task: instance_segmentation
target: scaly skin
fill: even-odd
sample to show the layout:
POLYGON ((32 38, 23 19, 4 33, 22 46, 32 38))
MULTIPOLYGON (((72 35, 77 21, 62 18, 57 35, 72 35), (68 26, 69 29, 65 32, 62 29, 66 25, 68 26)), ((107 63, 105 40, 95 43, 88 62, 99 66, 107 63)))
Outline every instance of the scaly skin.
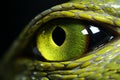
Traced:
POLYGON ((10 79, 21 80, 119 80, 120 78, 120 29, 120 4, 119 0, 104 0, 100 1, 96 0, 87 0, 81 1, 83 0, 76 1, 78 0, 73 0, 73 1, 59 5, 53 7, 43 12, 33 19, 24 30, 8 52, 3 61, 3 63, 4 67, 8 66, 8 63, 13 63, 12 67, 8 68, 8 74, 6 73, 5 72, 4 76, 8 76, 6 80, 10 79), (89 21, 91 22, 100 23, 104 25, 104 27, 110 28, 118 37, 104 46, 101 47, 86 54, 89 54, 79 59, 69 61, 61 62, 46 62, 37 60, 33 60, 30 58, 22 58, 18 59, 14 58, 16 57, 15 55, 21 54, 21 51, 23 51, 27 45, 37 29, 43 24, 51 20, 58 18, 71 18, 89 21), (9 76, 9 72, 13 71, 12 75, 14 76, 9 76), (18 68, 13 69, 15 65, 18 68))

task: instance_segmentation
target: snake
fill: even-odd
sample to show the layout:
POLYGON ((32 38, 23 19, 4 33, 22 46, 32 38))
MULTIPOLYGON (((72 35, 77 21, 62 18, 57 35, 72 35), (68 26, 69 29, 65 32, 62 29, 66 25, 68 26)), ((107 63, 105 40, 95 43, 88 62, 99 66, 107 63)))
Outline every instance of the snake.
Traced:
MULTIPOLYGON (((46 10, 39 14, 28 24, 15 41, 3 58, 1 62, 0 70, 0 75, 2 76, 3 80, 120 80, 120 1, 118 0, 69 0, 71 1, 65 3, 54 6, 49 9, 46 10), (71 58, 67 53, 67 59, 62 57, 58 57, 62 55, 61 48, 59 52, 61 54, 54 57, 48 54, 51 50, 51 54, 54 47, 47 51, 45 46, 44 48, 43 46, 45 43, 48 47, 49 46, 51 45, 46 42, 48 41, 45 37, 46 41, 43 45, 37 45, 39 46, 37 47, 42 46, 43 50, 44 53, 42 55, 46 54, 45 55, 47 59, 39 59, 39 54, 35 55, 36 57, 34 58, 34 54, 31 54, 31 53, 33 46, 37 46, 34 43, 42 44, 42 42, 39 43, 40 40, 44 42, 43 37, 39 37, 45 33, 45 31, 42 29, 46 28, 49 30, 48 26, 53 25, 59 23, 60 27, 63 22, 63 26, 71 24, 74 27, 68 27, 64 29, 67 29, 75 27, 75 31, 79 28, 76 29, 76 24, 80 25, 83 23, 78 23, 79 21, 85 23, 82 25, 91 23, 101 25, 105 28, 109 30, 108 33, 110 32, 114 34, 114 38, 103 45, 100 45, 93 49, 85 52, 83 51, 81 53, 86 54, 80 57, 75 57, 77 56, 74 51, 74 46, 71 46, 74 44, 68 45, 70 46, 69 53, 72 49, 71 58), (38 34, 37 36, 37 40, 35 40, 36 34, 38 34), (75 26, 72 24, 74 24, 75 21, 75 26), (46 26, 43 25, 48 25, 46 26), (32 44, 32 49, 31 47, 32 44)), ((86 39, 81 41, 87 44, 85 40, 87 40, 86 36, 85 38, 86 39)), ((35 50, 36 53, 39 53, 39 50, 35 50)), ((85 48, 80 46, 82 48, 81 51, 85 48)), ((71 33, 74 34, 72 29, 71 33)), ((77 40, 76 39, 75 36, 73 39, 77 40)), ((58 54, 57 51, 56 54, 58 54)), ((83 54, 78 54, 81 55, 83 54)))

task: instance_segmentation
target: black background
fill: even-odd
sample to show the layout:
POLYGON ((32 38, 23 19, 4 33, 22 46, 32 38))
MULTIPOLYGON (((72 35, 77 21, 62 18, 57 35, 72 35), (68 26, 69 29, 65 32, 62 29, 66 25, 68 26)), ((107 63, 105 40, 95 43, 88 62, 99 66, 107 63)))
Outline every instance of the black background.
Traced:
POLYGON ((0 55, 1 56, 7 51, 10 46, 20 33, 23 29, 25 26, 26 25, 38 14, 43 11, 55 5, 63 3, 67 1, 70 1, 68 0, 8 0, 10 1, 6 1, 4 5, 3 4, 4 11, 2 11, 4 15, 5 16, 2 16, 4 20, 2 20, 2 25, 0 29, 0 55))

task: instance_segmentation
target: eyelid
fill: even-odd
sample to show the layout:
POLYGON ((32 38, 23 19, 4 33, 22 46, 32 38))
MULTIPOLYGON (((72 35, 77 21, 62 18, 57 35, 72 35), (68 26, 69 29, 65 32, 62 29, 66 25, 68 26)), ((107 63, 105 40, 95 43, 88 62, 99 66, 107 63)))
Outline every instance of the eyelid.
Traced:
MULTIPOLYGON (((36 32, 37 29, 43 24, 53 19, 60 18, 71 18, 83 20, 94 22, 99 23, 108 24, 108 25, 120 27, 119 21, 120 23, 120 18, 118 18, 114 16, 110 15, 111 14, 106 12, 106 15, 104 10, 106 9, 102 9, 102 7, 96 5, 92 6, 85 6, 88 4, 69 3, 63 3, 65 4, 58 5, 51 8, 47 10, 46 10, 34 18, 30 23, 27 28, 29 30, 25 33, 29 34, 32 33, 36 32), (100 8, 95 8, 95 6, 99 7, 100 8), (94 12, 93 10, 94 8, 94 12)), ((32 36, 34 34, 30 35, 32 36)))
MULTIPOLYGON (((95 12, 84 11, 80 12, 82 11, 78 12, 74 12, 76 13, 69 11, 71 12, 67 11, 57 11, 59 12, 55 12, 51 13, 48 15, 44 17, 42 18, 44 19, 42 19, 35 24, 40 26, 45 23, 53 19, 62 18, 73 18, 77 19, 84 20, 92 22, 99 23, 103 24, 110 25, 109 27, 115 26, 119 27, 120 25, 118 24, 117 24, 119 20, 120 19, 113 16, 108 15, 107 17, 105 16, 104 15, 104 14, 95 13, 95 12), (97 15, 98 16, 93 16, 93 15, 97 15), (110 16, 110 20, 109 18, 110 16)), ((37 25, 36 29, 38 27, 37 25)))

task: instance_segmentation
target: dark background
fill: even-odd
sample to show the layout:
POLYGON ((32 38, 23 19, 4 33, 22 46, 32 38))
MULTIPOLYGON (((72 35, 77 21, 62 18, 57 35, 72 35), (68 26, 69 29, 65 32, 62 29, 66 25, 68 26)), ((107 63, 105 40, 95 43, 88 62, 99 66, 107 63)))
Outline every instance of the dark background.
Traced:
POLYGON ((6 20, 2 20, 2 25, 0 29, 0 46, 1 44, 0 51, 0 56, 1 56, 7 51, 10 46, 20 33, 23 29, 25 26, 26 25, 38 14, 43 11, 55 5, 63 3, 67 1, 70 1, 68 0, 8 0, 10 1, 6 1, 5 4, 6 5, 3 5, 4 10, 3 12, 5 13, 3 17, 3 19, 4 19, 6 20))

